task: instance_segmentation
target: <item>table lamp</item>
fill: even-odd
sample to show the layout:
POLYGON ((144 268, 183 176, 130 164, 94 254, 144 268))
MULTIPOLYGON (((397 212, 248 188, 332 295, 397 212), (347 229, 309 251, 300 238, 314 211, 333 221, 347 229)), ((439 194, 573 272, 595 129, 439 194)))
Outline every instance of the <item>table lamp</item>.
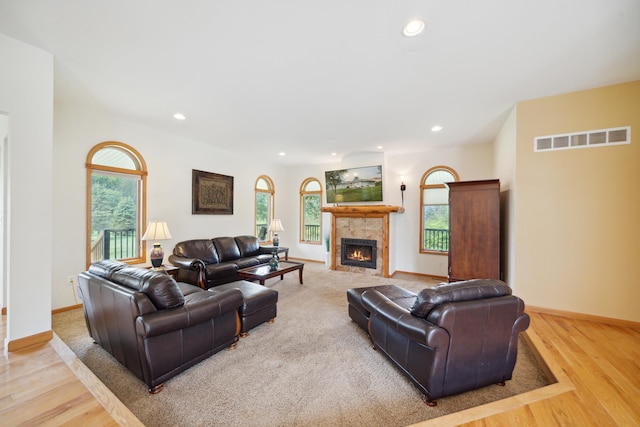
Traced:
POLYGON ((153 240, 153 247, 150 253, 150 260, 154 269, 158 269, 161 268, 164 256, 164 252, 158 241, 163 240, 171 239, 172 237, 167 225, 165 221, 150 221, 146 231, 141 239, 146 241, 153 240))
POLYGON ((279 237, 277 233, 280 231, 284 231, 284 229, 280 219, 273 219, 270 224, 268 230, 269 232, 273 232, 274 234, 272 241, 273 242, 273 246, 279 246, 279 237))

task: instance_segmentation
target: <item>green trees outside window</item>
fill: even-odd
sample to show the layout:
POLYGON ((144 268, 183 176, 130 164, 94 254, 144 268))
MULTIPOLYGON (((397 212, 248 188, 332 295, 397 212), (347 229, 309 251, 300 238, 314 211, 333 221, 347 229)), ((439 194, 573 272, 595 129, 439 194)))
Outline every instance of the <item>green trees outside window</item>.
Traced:
POLYGON ((320 244, 322 240, 321 219, 321 210, 322 191, 320 182, 314 178, 307 178, 301 185, 300 191, 301 203, 300 201, 301 220, 300 241, 308 243, 316 243, 320 244))
POLYGON ((421 227, 420 252, 447 254, 449 249, 449 218, 448 189, 444 183, 459 181, 457 173, 452 169, 446 166, 436 166, 426 171, 421 180, 421 227))
POLYGON ((262 175, 257 179, 255 187, 255 234, 258 238, 260 242, 266 242, 271 240, 268 230, 269 224, 274 217, 273 214, 274 188, 273 181, 267 176, 262 175))

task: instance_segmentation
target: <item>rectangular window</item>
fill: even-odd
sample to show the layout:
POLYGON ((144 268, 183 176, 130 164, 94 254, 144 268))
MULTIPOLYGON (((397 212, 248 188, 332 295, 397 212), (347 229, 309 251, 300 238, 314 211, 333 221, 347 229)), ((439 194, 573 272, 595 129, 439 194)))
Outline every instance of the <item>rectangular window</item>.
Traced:
POLYGON ((271 193, 263 192, 256 192, 256 235, 261 242, 268 240, 268 228, 271 216, 271 193))
POLYGON ((425 205, 423 211, 423 222, 424 226, 423 235, 423 249, 429 251, 447 252, 449 248, 449 205, 425 205))
POLYGON ((430 188, 424 190, 423 199, 423 234, 422 249, 428 251, 447 252, 449 248, 449 217, 448 194, 448 188, 445 187, 441 188, 430 188))
POLYGON ((140 179, 135 176, 99 173, 94 171, 91 177, 91 262, 106 259, 126 260, 140 257, 140 231, 137 226, 139 215, 139 187, 140 179))
POLYGON ((321 243, 321 213, 320 209, 321 205, 321 196, 318 194, 305 194, 303 197, 303 220, 302 241, 317 243, 321 243))

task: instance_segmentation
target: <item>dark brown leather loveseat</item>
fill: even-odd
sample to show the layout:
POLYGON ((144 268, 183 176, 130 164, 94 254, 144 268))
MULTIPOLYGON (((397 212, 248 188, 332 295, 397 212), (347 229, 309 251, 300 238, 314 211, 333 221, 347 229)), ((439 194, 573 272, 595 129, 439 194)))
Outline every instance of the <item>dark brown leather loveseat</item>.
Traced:
POLYGON ((393 285, 367 288, 355 288, 348 290, 349 313, 353 320, 362 327, 366 326, 375 347, 383 352, 425 395, 425 402, 430 405, 436 405, 436 399, 493 384, 501 384, 511 379, 517 355, 519 333, 525 331, 529 325, 529 317, 524 311, 524 302, 512 294, 511 288, 500 280, 470 280, 465 282, 444 283, 432 288, 426 288, 417 295, 393 285))
POLYGON ((272 256, 272 250, 260 246, 258 238, 254 236, 245 235, 234 237, 219 237, 211 239, 197 239, 180 242, 175 245, 173 252, 168 259, 173 265, 179 268, 177 280, 199 286, 204 289, 239 280, 237 270, 268 263, 272 256))
POLYGON ((80 273, 78 287, 83 303, 86 322, 91 337, 131 372, 147 384, 150 392, 155 393, 161 390, 164 382, 215 353, 227 347, 235 348, 240 330, 238 310, 243 303, 242 292, 235 288, 216 293, 205 291, 198 287, 183 283, 178 283, 165 273, 146 269, 131 267, 118 261, 104 260, 91 265, 87 272, 80 273))

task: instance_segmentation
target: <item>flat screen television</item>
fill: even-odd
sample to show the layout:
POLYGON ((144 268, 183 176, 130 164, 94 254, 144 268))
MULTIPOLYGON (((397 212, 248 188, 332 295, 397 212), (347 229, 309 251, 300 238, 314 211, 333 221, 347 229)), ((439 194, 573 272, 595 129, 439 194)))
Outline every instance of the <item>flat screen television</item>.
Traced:
POLYGON ((325 171, 325 179, 327 203, 371 202, 380 202, 383 200, 382 181, 382 165, 353 168, 329 171, 325 171))

